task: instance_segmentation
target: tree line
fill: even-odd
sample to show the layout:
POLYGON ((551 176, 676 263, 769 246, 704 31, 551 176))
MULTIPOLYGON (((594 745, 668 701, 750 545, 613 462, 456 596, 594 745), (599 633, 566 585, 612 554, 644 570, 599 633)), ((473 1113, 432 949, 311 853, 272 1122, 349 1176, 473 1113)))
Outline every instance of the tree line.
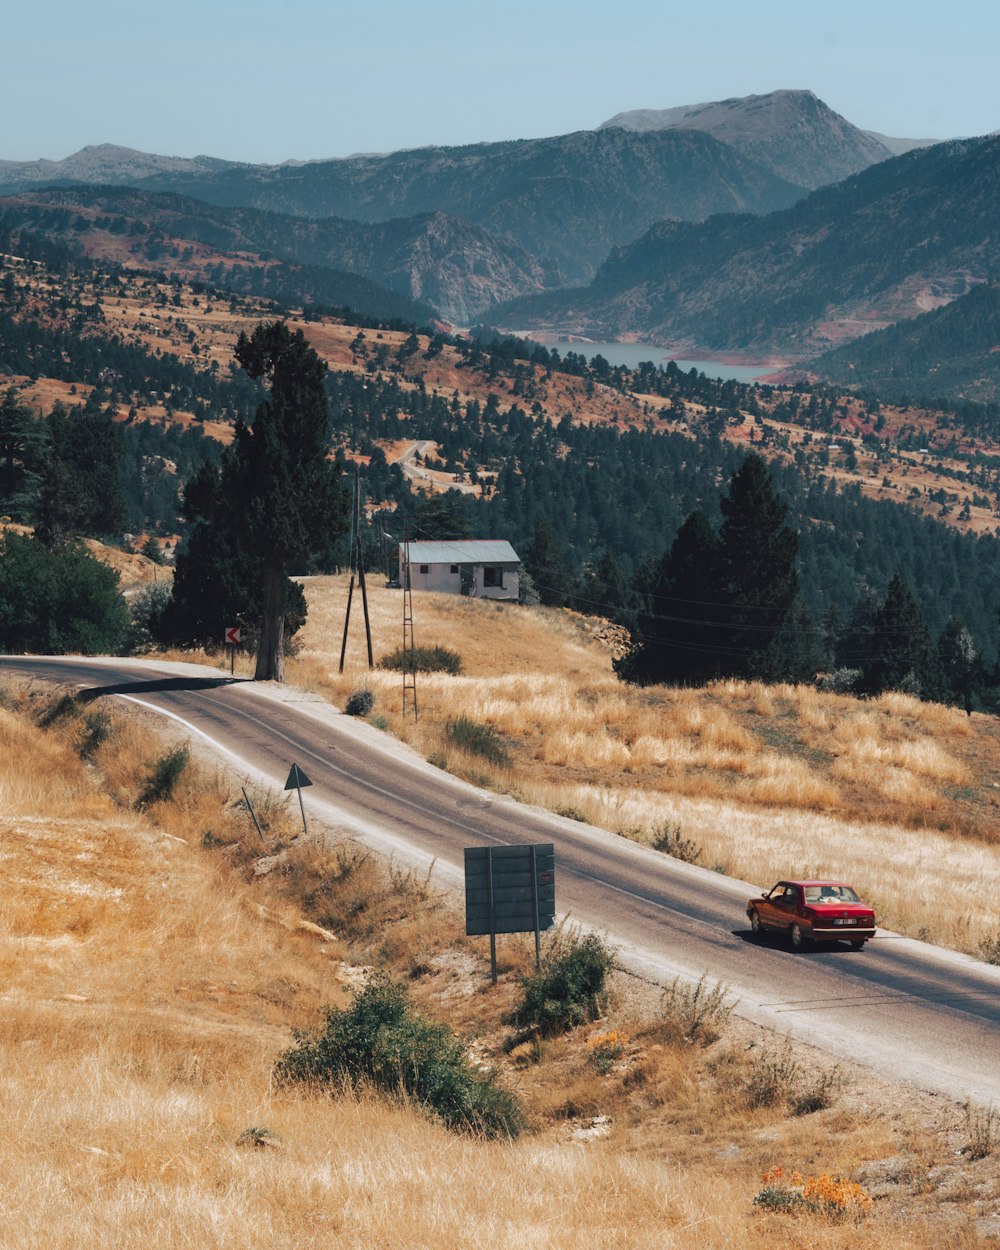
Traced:
MULTIPOLYGON (((810 478, 793 465, 774 464, 768 475, 788 509, 784 524, 795 532, 795 591, 784 610, 744 590, 740 616, 734 590, 711 584, 697 596, 677 593, 685 558, 706 579, 743 566, 730 552, 734 521, 725 513, 732 499, 718 488, 742 468, 743 454, 723 440, 654 430, 650 424, 627 428, 575 425, 569 413, 554 424, 526 393, 505 404, 493 393, 482 403, 406 385, 380 368, 364 373, 317 374, 311 406, 324 447, 353 447, 370 456, 366 485, 370 498, 384 505, 396 526, 409 519, 426 537, 505 536, 523 553, 538 596, 620 619, 655 648, 667 616, 673 652, 684 653, 677 629, 700 636, 681 677, 662 656, 656 661, 667 680, 703 680, 727 671, 726 655, 747 662, 740 671, 784 679, 812 671, 867 692, 880 688, 882 670, 903 681, 887 659, 874 666, 875 618, 907 590, 931 640, 929 653, 943 673, 955 668, 953 653, 974 651, 978 686, 987 685, 1000 605, 1000 549, 995 538, 958 533, 896 506, 864 500, 857 489, 810 478), (423 501, 385 458, 376 440, 401 437, 434 439, 445 466, 475 479, 483 494, 423 501), (697 602, 701 617, 679 606, 664 614, 657 599, 697 602)), ((155 465, 172 457, 190 484, 183 503, 188 542, 179 567, 173 617, 163 614, 161 637, 194 642, 218 639, 223 624, 261 619, 252 561, 222 517, 220 497, 247 498, 245 471, 177 434, 113 421, 112 402, 128 380, 110 359, 84 409, 72 415, 56 409, 44 423, 27 422, 13 391, 4 402, 2 421, 14 432, 0 446, 0 485, 6 512, 31 521, 52 545, 69 532, 113 533, 142 507, 145 519, 176 508, 176 488, 155 465), (108 473, 105 486, 96 489, 95 456, 108 473), (47 439, 43 455, 32 440, 47 439)), ((244 361, 226 380, 191 371, 235 396, 247 457, 263 405, 275 404, 271 368, 247 369, 244 361)), ((718 383, 675 368, 640 367, 643 384, 686 400, 695 395, 729 406, 747 398, 736 383, 718 383)), ((286 542, 282 566, 300 572, 334 568, 344 553, 337 525, 326 525, 323 543, 286 542)), ((513 348, 471 345, 464 360, 526 378, 513 348)), ((587 369, 616 386, 619 372, 578 358, 563 361, 541 347, 550 368, 587 369)), ((413 332, 398 352, 433 354, 442 348, 435 335, 424 348, 413 332)), ((305 605, 286 585, 285 620, 292 629, 305 605)), ((927 694, 935 688, 931 662, 910 665, 927 694)), ((362 358, 382 350, 377 334, 357 336, 362 358)), ((150 385, 162 361, 148 357, 134 362, 150 385)), ((829 403, 801 393, 791 396, 797 406, 829 403)), ((630 676, 645 680, 637 654, 630 676)))

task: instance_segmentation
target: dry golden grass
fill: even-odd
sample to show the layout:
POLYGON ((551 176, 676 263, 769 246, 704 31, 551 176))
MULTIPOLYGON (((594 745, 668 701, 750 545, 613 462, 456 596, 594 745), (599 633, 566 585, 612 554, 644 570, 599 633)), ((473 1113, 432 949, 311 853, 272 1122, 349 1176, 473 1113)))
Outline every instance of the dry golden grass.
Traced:
POLYGON ((146 556, 136 552, 129 552, 108 546, 95 540, 86 540, 86 546, 96 558, 113 569, 118 574, 120 587, 125 592, 142 588, 159 581, 170 583, 173 578, 173 568, 158 565, 146 556))
MULTIPOLYGON (((751 1205, 764 1171, 776 1165, 865 1177, 896 1169, 879 1208, 848 1234, 857 1250, 940 1246, 984 1247, 959 1195, 979 1186, 974 1215, 987 1208, 999 1179, 992 1159, 978 1160, 964 1190, 949 1172, 950 1193, 923 1191, 927 1142, 953 1157, 957 1137, 897 1103, 873 1120, 867 1091, 814 1116, 790 1116, 786 1097, 814 1076, 789 1070, 772 1104, 751 1106, 747 1090, 760 1063, 781 1060, 783 1049, 745 1032, 701 1048, 681 1041, 654 1003, 626 996, 605 1021, 545 1044, 537 1056, 506 1061, 537 1128, 515 1144, 455 1137, 415 1110, 365 1096, 328 1097, 276 1088, 269 1078, 274 1059, 291 1041, 290 1026, 315 1027, 323 1004, 344 1002, 345 954, 377 958, 410 977, 419 1005, 461 1030, 485 1059, 502 1059, 502 1015, 517 997, 517 972, 530 966, 529 942, 505 942, 500 986, 491 988, 481 949, 462 936, 460 921, 424 883, 390 873, 358 848, 294 849, 281 872, 262 878, 240 869, 260 848, 216 775, 185 771, 173 800, 137 814, 134 798, 164 745, 156 745, 146 726, 116 718, 88 764, 76 753, 86 721, 71 705, 56 706, 36 689, 3 693, 0 840, 7 886, 0 909, 0 1118, 1 1246, 25 1250, 240 1246, 273 1250, 336 1246, 407 1250, 608 1247, 688 1248, 782 1241, 827 1250, 844 1245, 845 1227, 822 1216, 790 1222, 751 1205), (339 929, 340 941, 290 928, 304 912, 339 929), (593 1066, 595 1046, 611 1035, 622 1051, 603 1076, 593 1066)), ((269 850, 288 839, 276 806, 269 850)))
MULTIPOLYGON (((343 703, 354 689, 371 688, 387 728, 452 772, 647 842, 674 823, 702 849, 699 862, 765 885, 784 875, 827 875, 848 879, 877 903, 882 923, 974 953, 997 932, 993 900, 1000 873, 996 828, 1000 807, 1000 730, 995 719, 892 694, 867 702, 801 687, 725 681, 704 689, 632 688, 616 680, 598 622, 566 612, 431 594, 414 596, 416 642, 454 649, 464 662, 461 676, 419 675, 420 722, 403 718, 400 674, 367 669, 361 611, 355 600, 344 676, 337 673, 347 593, 346 577, 306 579, 310 616, 288 678, 343 703), (511 747, 511 763, 504 767, 459 749, 447 739, 446 725, 461 716, 495 727, 511 747)), ((372 577, 369 594, 376 659, 401 645, 402 596, 372 577)))

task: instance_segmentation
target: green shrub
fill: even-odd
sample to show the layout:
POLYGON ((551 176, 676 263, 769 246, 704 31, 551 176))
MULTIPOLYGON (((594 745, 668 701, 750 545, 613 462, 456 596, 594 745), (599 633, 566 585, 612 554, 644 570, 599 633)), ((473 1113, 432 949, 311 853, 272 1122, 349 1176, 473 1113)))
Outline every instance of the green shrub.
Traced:
POLYGON ((794 1099, 794 1088, 800 1077, 800 1066, 792 1054, 790 1045, 786 1045, 777 1052, 766 1047, 759 1052, 752 1063, 745 1092, 748 1104, 751 1108, 770 1107, 783 1100, 793 1103, 794 1099))
POLYGON ((790 1106, 794 1115, 801 1116, 812 1114, 830 1107, 842 1082, 840 1070, 836 1068, 831 1071, 821 1072, 810 1087, 790 1099, 790 1106))
POLYGON ((602 1010, 607 976, 613 964, 614 952, 600 936, 591 934, 581 937, 575 934, 557 936, 553 951, 540 972, 523 980, 523 997, 513 1016, 514 1023, 546 1035, 552 1034, 598 1018, 602 1010))
POLYGON ((353 692, 346 701, 345 708, 345 713, 350 716, 359 717, 367 717, 374 709, 375 697, 372 691, 365 689, 353 692))
POLYGON ((778 1214, 814 1213, 819 1209, 817 1204, 806 1200, 798 1190, 779 1185, 768 1185, 753 1198, 753 1205, 778 1214))
POLYGON ((88 761, 92 760, 98 749, 110 737, 112 730, 112 724, 110 716, 106 712, 98 710, 85 714, 83 720, 83 730, 77 745, 77 749, 81 759, 88 761))
POLYGON ((0 651, 57 654, 80 652, 86 654, 117 653, 126 639, 129 617, 127 605, 118 587, 118 574, 92 557, 83 546, 69 545, 52 549, 33 539, 10 532, 0 537, 0 651))
POLYGON ((969 1143, 963 1149, 963 1153, 967 1153, 971 1159, 976 1160, 986 1158, 993 1154, 1000 1137, 1000 1112, 994 1106, 978 1107, 969 1102, 964 1106, 969 1143))
POLYGON ((171 600, 171 585, 163 580, 147 586, 134 597, 129 605, 130 623, 127 645, 130 654, 140 654, 154 648, 157 639, 162 633, 162 622, 171 600))
POLYGON ((186 745, 175 748, 160 758, 147 778, 144 788, 137 801, 139 807, 144 808, 154 803, 169 801, 180 778, 189 761, 189 750, 186 745))
POLYGON ((727 987, 720 982, 710 987, 704 974, 695 984, 685 984, 678 978, 664 991, 661 1001, 661 1009, 664 1014, 664 1028, 671 1037, 686 1042, 708 1046, 719 1037, 736 1005, 727 1001, 729 995, 727 987))
POLYGON ((682 836, 681 828, 679 824, 672 825, 666 824, 654 836, 652 843, 654 849, 688 863, 695 863, 701 858, 701 849, 695 841, 682 836))
POLYGON ((296 1032, 296 1045, 278 1058, 274 1073, 279 1082, 306 1082, 328 1086, 371 1087, 390 1095, 403 1093, 438 1116, 448 1127, 477 1132, 489 1137, 517 1136, 523 1127, 523 1117, 515 1096, 500 1084, 494 1072, 482 1073, 471 1065, 460 1043, 445 1026, 428 1021, 410 1009, 405 989, 381 973, 356 992, 351 1006, 343 1010, 327 1008, 325 1029, 316 1036, 296 1032))
POLYGON ((496 764, 503 766, 510 764, 510 753, 506 743, 495 726, 474 721, 464 716, 446 723, 446 735, 449 741, 466 752, 478 755, 496 764))
POLYGON ((461 660, 458 654, 446 648, 437 645, 428 647, 414 647, 412 653, 408 651, 404 654, 402 646, 380 658, 378 667, 401 672, 405 667, 407 672, 443 672, 453 675, 460 675, 462 667, 461 660))

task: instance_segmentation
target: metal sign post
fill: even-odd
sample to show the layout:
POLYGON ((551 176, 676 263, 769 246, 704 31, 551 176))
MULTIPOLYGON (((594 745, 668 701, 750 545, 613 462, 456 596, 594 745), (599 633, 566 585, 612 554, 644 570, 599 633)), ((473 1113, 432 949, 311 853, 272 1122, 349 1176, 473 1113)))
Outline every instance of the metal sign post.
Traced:
POLYGON ((496 939, 494 886, 493 881, 493 863, 492 846, 487 851, 486 863, 487 867, 488 893, 488 918, 490 937, 491 975, 493 984, 497 984, 496 939))
POLYGON ((302 796, 302 788, 313 785, 296 763, 293 763, 284 787, 286 791, 293 789, 297 789, 303 823, 304 834, 308 833, 306 818, 302 796))
POLYGON ((492 981, 497 981, 496 950, 496 935, 500 933, 535 932, 536 967, 540 967, 540 931, 553 927, 555 919, 554 844, 509 845, 465 848, 466 904, 466 935, 490 935, 492 981))
POLYGON ((260 838, 263 844, 265 841, 264 835, 245 786, 241 786, 247 808, 251 816, 260 838))
POLYGON ((224 644, 230 649, 231 669, 231 675, 234 675, 235 653, 237 647, 241 641, 241 628, 237 626, 225 628, 224 637, 224 644))

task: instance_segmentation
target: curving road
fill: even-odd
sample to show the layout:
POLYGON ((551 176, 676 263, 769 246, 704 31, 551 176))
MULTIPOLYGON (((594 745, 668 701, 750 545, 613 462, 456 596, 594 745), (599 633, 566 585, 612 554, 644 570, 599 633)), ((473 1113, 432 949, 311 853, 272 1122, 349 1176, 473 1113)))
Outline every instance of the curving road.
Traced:
POLYGON ((794 954, 779 943, 753 943, 743 907, 755 887, 685 864, 607 833, 471 787, 425 763, 402 745, 355 718, 343 717, 322 700, 299 691, 231 678, 200 666, 133 660, 26 657, 0 657, 0 680, 6 674, 60 682, 85 700, 121 697, 174 720, 226 759, 239 773, 280 789, 294 761, 314 783, 305 793, 306 813, 352 830, 360 839, 420 868, 432 863, 439 882, 460 888, 464 846, 553 841, 556 849, 556 900, 560 913, 605 931, 620 949, 624 966, 658 983, 707 974, 726 983, 739 998, 738 1013, 892 1077, 960 1099, 1000 1103, 1000 968, 883 931, 860 953, 843 946, 794 954))

